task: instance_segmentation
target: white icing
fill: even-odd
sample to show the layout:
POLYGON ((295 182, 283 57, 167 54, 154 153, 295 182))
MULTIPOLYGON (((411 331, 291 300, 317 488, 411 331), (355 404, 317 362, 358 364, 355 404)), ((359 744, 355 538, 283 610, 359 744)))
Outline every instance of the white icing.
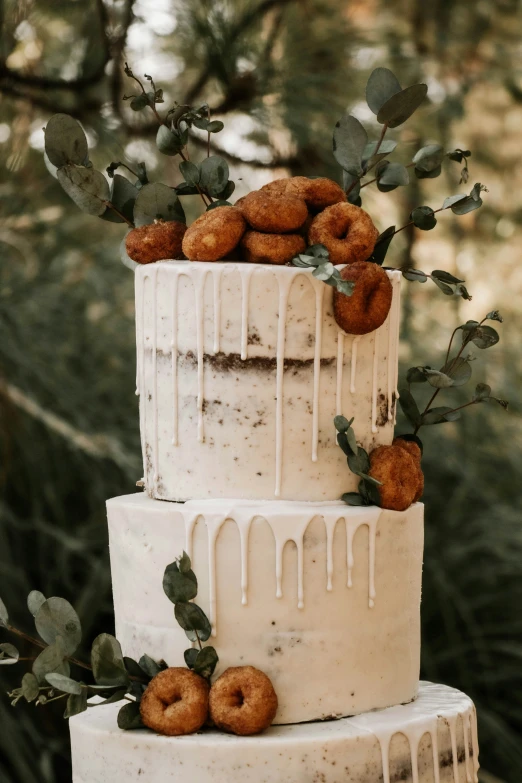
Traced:
MULTIPOLYGON (((214 730, 204 730, 196 734, 173 738, 158 735, 150 731, 128 732, 117 729, 117 715, 122 703, 92 708, 70 720, 74 783, 110 783, 121 778, 122 769, 127 783, 177 783, 180 779, 202 783, 260 783, 302 783, 309 780, 336 783, 341 780, 390 783, 391 770, 403 770, 411 759, 412 775, 402 779, 423 783, 440 783, 444 756, 450 751, 445 728, 448 722, 458 726, 461 720, 471 722, 472 736, 477 736, 473 704, 467 696, 446 686, 421 683, 417 700, 410 704, 388 708, 353 718, 296 725, 272 726, 261 735, 237 738, 214 730), (426 740, 426 735, 432 738, 432 750, 426 740)), ((471 782, 478 780, 478 745, 472 740, 471 782)), ((457 762, 457 777, 452 776, 455 783, 466 778, 466 762, 457 762)), ((466 738, 458 732, 457 750, 466 753, 466 738)))
POLYGON ((347 472, 344 457, 336 445, 332 422, 334 414, 354 415, 357 438, 366 447, 391 442, 393 435, 393 396, 396 383, 399 295, 397 273, 389 273, 395 293, 387 322, 373 334, 353 337, 340 332, 332 316, 332 290, 303 269, 230 262, 224 263, 161 262, 136 270, 137 390, 140 394, 140 422, 147 492, 164 499, 222 496, 299 498, 305 500, 331 499, 356 488, 356 478, 347 472), (388 389, 388 421, 384 424, 378 414, 378 390, 388 389), (349 397, 344 394, 344 352, 347 339, 352 343, 349 371, 349 397), (187 296, 179 295, 179 279, 185 276, 193 290, 193 307, 187 307, 187 296), (221 357, 207 382, 205 366, 210 345, 214 356, 221 357), (226 362, 236 354, 245 364, 245 372, 235 365, 227 370, 226 362), (310 452, 302 449, 299 432, 310 438, 310 452), (205 393, 220 410, 207 413, 205 393), (189 356, 195 361, 195 395, 192 384, 189 356), (306 297, 306 288, 314 295, 312 307, 306 297), (231 413, 241 411, 239 426, 231 413), (158 431, 158 420, 168 424, 158 431), (292 321, 292 332, 287 335, 287 325, 292 321), (252 324, 254 340, 248 340, 252 324), (301 400, 310 402, 303 410, 301 400), (270 369, 275 358, 275 373, 270 369), (166 441, 164 431, 171 433, 166 441))
POLYGON ((405 512, 394 512, 372 507, 350 507, 339 501, 316 503, 281 501, 200 500, 181 504, 156 501, 141 493, 108 501, 111 564, 117 636, 125 655, 138 659, 144 653, 181 666, 187 638, 172 618, 172 605, 162 591, 161 576, 167 564, 187 550, 198 578, 198 602, 211 621, 221 669, 249 663, 268 673, 280 698, 276 723, 305 721, 331 715, 348 715, 413 699, 418 683, 420 639, 419 615, 422 559, 422 504, 416 504, 405 512))

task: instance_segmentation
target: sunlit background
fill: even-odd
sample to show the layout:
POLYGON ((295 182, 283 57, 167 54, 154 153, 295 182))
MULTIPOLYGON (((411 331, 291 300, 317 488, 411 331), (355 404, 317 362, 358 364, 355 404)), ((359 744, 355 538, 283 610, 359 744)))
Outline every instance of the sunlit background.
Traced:
MULTIPOLYGON (((94 165, 103 170, 111 161, 146 162, 151 178, 172 185, 179 183, 178 159, 159 155, 154 143, 157 124, 150 112, 134 113, 121 98, 134 90, 122 72, 126 59, 137 74, 151 74, 164 90, 165 104, 207 102, 226 129, 216 136, 214 150, 227 158, 237 187, 232 200, 276 177, 294 174, 341 176, 330 149, 333 124, 349 108, 376 138, 379 129, 363 98, 369 72, 379 64, 393 69, 403 85, 427 81, 430 96, 412 119, 389 135, 401 142, 393 158, 408 163, 418 146, 433 142, 471 150, 469 184, 459 184, 461 165, 448 160, 439 179, 416 180, 388 195, 366 188, 362 200, 380 229, 406 223, 411 209, 424 203, 438 209, 446 196, 467 192, 476 181, 487 185, 483 208, 459 218, 446 211, 433 232, 402 231, 391 246, 388 265, 447 270, 465 280, 473 301, 444 296, 433 284, 403 283, 402 371, 417 363, 440 366, 452 328, 469 319, 479 320, 496 307, 504 315, 499 346, 475 352, 474 382, 487 382, 498 396, 511 400, 509 413, 490 405, 473 406, 459 422, 425 428, 426 548, 423 598, 423 677, 465 689, 478 705, 483 781, 522 781, 522 433, 519 402, 522 277, 520 251, 522 236, 522 4, 517 0, 199 0, 17 0, 6 0, 0 8, 0 453, 0 593, 17 625, 31 629, 24 599, 31 588, 66 597, 77 607, 87 644, 100 632, 113 630, 104 500, 133 490, 141 473, 135 375, 133 274, 118 261, 122 227, 81 214, 46 170, 43 160, 43 127, 51 114, 63 111, 78 117, 87 131, 94 165)), ((60 702, 43 709, 20 703, 15 711, 0 697, 0 779, 6 783, 56 783, 71 780, 67 725, 60 702)), ((20 681, 19 667, 1 667, 2 692, 20 681)), ((459 405, 472 397, 474 383, 445 395, 459 405)), ((197 198, 183 201, 190 220, 200 213, 197 198)), ((204 154, 203 143, 193 140, 194 158, 204 154)), ((400 432, 409 426, 399 418, 400 432)))

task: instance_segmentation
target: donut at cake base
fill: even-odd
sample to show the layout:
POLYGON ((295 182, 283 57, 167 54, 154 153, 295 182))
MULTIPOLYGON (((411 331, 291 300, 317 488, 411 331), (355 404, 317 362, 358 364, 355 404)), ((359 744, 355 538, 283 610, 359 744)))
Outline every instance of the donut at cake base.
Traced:
POLYGON ((70 720, 73 768, 73 783, 110 783, 124 779, 126 783, 300 783, 316 781, 323 783, 432 783, 477 783, 478 747, 475 708, 469 698, 453 688, 421 682, 418 698, 413 704, 388 708, 361 716, 334 721, 270 727, 263 735, 238 738, 212 730, 175 738, 160 736, 148 731, 122 731, 117 728, 117 713, 121 703, 93 708, 70 720))
POLYGON ((417 691, 420 661, 420 600, 423 542, 423 505, 416 504, 404 512, 387 511, 376 507, 353 508, 342 503, 254 502, 231 500, 203 500, 177 504, 153 500, 140 493, 107 501, 116 634, 125 655, 138 660, 144 653, 178 667, 188 644, 184 633, 172 620, 172 605, 162 590, 161 577, 166 566, 186 550, 198 579, 198 603, 211 621, 215 635, 209 641, 220 655, 216 677, 229 667, 251 665, 263 671, 272 681, 279 703, 275 723, 292 723, 350 715, 413 700, 417 691))

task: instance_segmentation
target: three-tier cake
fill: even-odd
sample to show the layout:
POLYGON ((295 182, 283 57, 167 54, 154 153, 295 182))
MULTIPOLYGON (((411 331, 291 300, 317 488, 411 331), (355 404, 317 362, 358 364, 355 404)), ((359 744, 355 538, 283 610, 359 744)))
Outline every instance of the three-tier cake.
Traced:
POLYGON ((117 704, 88 711, 71 719, 74 782, 80 783, 193 781, 197 783, 311 783, 476 782, 478 754, 475 708, 468 697, 449 687, 419 682, 421 577, 423 549, 423 505, 417 502, 401 513, 374 506, 350 507, 338 499, 344 492, 356 490, 356 481, 335 441, 334 415, 353 417, 357 440, 368 450, 392 443, 397 392, 400 272, 388 272, 393 288, 392 306, 384 324, 372 333, 354 337, 340 330, 333 316, 333 289, 299 267, 229 262, 201 263, 170 261, 145 265, 136 270, 137 374, 145 492, 108 501, 111 562, 117 635, 126 656, 138 657, 145 652, 174 666, 182 665, 186 636, 173 622, 172 606, 162 591, 161 576, 166 565, 187 550, 199 579, 199 601, 211 620, 219 662, 216 675, 230 666, 255 665, 270 677, 280 702, 274 725, 258 737, 237 737, 209 729, 188 736, 164 737, 147 730, 125 733, 116 727, 117 704))

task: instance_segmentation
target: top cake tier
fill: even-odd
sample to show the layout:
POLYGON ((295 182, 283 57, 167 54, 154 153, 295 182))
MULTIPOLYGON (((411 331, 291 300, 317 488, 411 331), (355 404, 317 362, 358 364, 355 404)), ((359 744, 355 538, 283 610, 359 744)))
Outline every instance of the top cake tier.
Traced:
POLYGON ((356 490, 358 479, 348 469, 345 456, 337 445, 333 419, 337 413, 352 418, 357 438, 367 450, 392 442, 397 392, 400 272, 388 272, 394 289, 392 306, 386 322, 373 333, 358 337, 341 332, 333 317, 333 289, 300 268, 228 262, 206 263, 171 261, 139 267, 136 272, 137 392, 140 396, 140 426, 146 491, 154 498, 176 501, 207 498, 319 501, 338 499, 343 492, 356 490))

